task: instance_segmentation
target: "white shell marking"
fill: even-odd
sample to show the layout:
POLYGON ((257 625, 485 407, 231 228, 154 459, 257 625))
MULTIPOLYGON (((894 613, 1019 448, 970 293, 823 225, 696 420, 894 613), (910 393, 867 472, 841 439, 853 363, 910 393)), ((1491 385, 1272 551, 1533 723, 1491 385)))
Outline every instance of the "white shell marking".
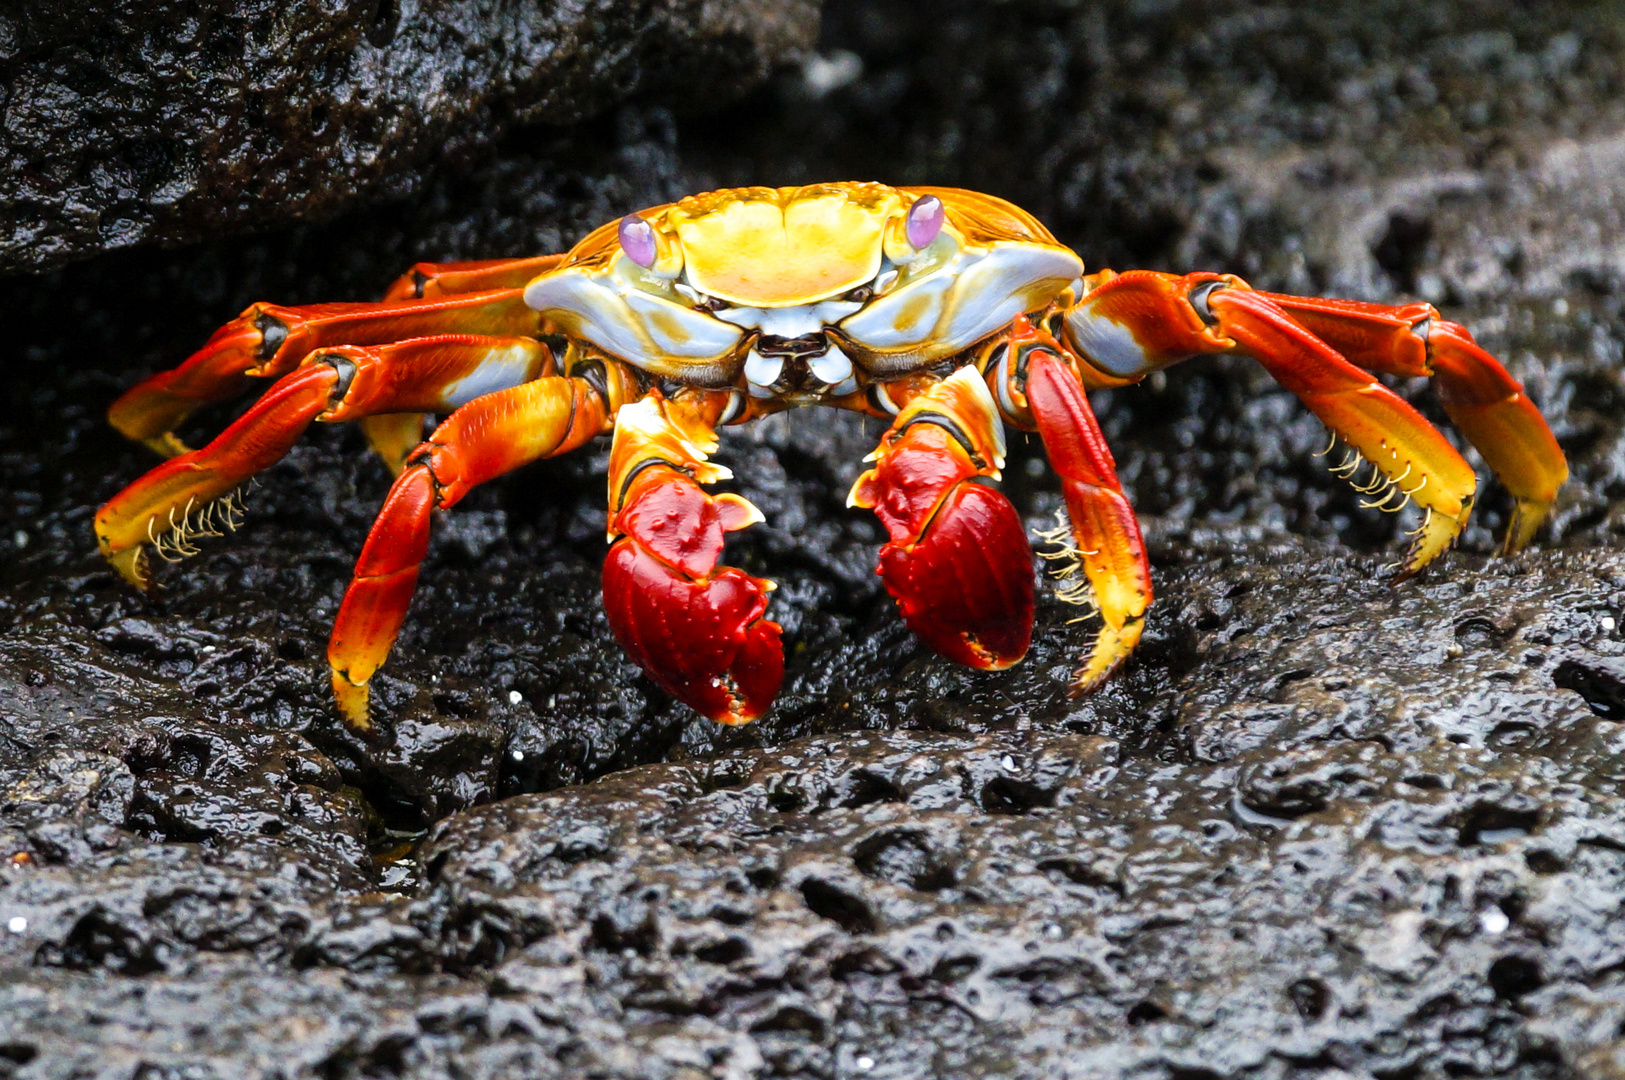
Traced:
POLYGON ((663 356, 679 360, 716 360, 733 349, 743 335, 739 330, 700 312, 638 290, 610 276, 568 271, 544 275, 529 283, 524 293, 525 303, 576 336, 581 337, 609 353, 638 365, 663 356))
POLYGON ((1065 324, 1067 336, 1086 361, 1098 369, 1119 377, 1131 377, 1145 372, 1155 366, 1146 355, 1145 351, 1127 327, 1103 316, 1093 314, 1087 307, 1079 307, 1066 316, 1065 324))
POLYGON ((885 352, 927 348, 932 356, 945 356, 968 347, 1023 312, 1041 307, 1079 276, 1083 265, 1076 255, 1063 248, 1036 244, 1006 243, 988 249, 963 251, 931 274, 876 299, 841 324, 842 331, 865 348, 885 352))
POLYGON ((744 373, 747 381, 754 387, 767 387, 776 381, 782 373, 783 361, 781 357, 765 357, 754 349, 748 352, 744 367, 744 373))

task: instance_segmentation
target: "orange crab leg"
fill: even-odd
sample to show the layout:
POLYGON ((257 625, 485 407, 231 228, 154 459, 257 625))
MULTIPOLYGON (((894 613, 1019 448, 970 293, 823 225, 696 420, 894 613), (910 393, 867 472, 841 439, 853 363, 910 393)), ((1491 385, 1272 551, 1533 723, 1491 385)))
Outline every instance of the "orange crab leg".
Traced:
POLYGON ((1504 542, 1508 554, 1525 546, 1539 526, 1568 475, 1568 464, 1551 430, 1522 387, 1494 357, 1479 347, 1466 327, 1444 320, 1433 306, 1423 303, 1395 306, 1264 293, 1283 311, 1359 366, 1396 375, 1434 377, 1441 405, 1515 499, 1515 511, 1504 542))
POLYGON ((1350 477, 1367 461, 1374 470, 1361 489, 1376 496, 1366 504, 1393 510, 1413 499, 1425 512, 1400 576, 1414 574, 1449 546, 1469 516, 1476 486, 1474 472, 1447 440, 1412 407, 1289 316, 1271 297, 1254 291, 1234 276, 1199 273, 1183 276, 1137 271, 1096 276, 1097 285, 1066 317, 1067 332, 1087 360, 1116 376, 1135 377, 1198 354, 1239 351, 1253 356, 1356 452, 1338 468, 1350 477))
POLYGON ((1098 685, 1130 655, 1141 637, 1145 612, 1153 598, 1149 564, 1138 521, 1117 477, 1113 457, 1090 407, 1081 376, 1090 373, 1071 349, 1023 317, 1016 317, 1004 342, 1004 358, 987 376, 1000 382, 1001 398, 1015 409, 1011 420, 1037 428, 1050 463, 1059 476, 1069 521, 1046 537, 1063 546, 1045 558, 1062 563, 1056 574, 1065 581, 1057 594, 1065 601, 1096 606, 1104 624, 1074 682, 1074 692, 1084 692, 1098 685))
POLYGON ((716 447, 713 427, 717 410, 706 396, 668 401, 656 394, 622 408, 617 416, 610 468, 610 549, 604 566, 604 603, 612 631, 627 653, 658 685, 705 716, 727 725, 750 722, 768 709, 783 680, 783 657, 779 625, 765 618, 766 596, 773 583, 718 564, 726 534, 763 519, 754 506, 736 494, 709 495, 700 486, 732 475, 706 459, 716 447))
POLYGON ((1030 642, 1034 609, 1033 557, 1019 516, 1003 494, 975 480, 998 477, 1005 451, 1001 420, 986 382, 969 366, 911 398, 898 414, 891 430, 870 458, 877 463, 856 480, 847 504, 874 510, 891 537, 881 550, 878 569, 906 624, 933 650, 959 663, 990 671, 1015 665, 1025 654, 1030 642))
POLYGON ((124 578, 142 589, 152 584, 143 548, 150 543, 165 559, 189 552, 189 536, 233 525, 231 503, 216 504, 245 481, 285 456, 313 420, 339 421, 416 411, 448 411, 481 394, 526 382, 552 368, 548 348, 535 340, 446 336, 373 347, 344 346, 319 353, 306 364, 276 382, 247 412, 207 445, 166 461, 124 489, 99 510, 94 524, 102 551, 124 578))
POLYGON ((336 703, 349 724, 357 730, 370 730, 368 681, 386 659, 403 623, 427 549, 431 510, 451 508, 476 486, 533 461, 573 450, 604 431, 607 405, 594 388, 584 379, 550 376, 479 397, 453 412, 412 455, 406 468, 395 481, 365 543, 333 627, 328 652, 336 703))
POLYGON ((433 298, 447 295, 503 289, 521 288, 537 275, 558 266, 566 257, 563 253, 532 257, 440 263, 423 262, 416 264, 392 284, 383 297, 386 301, 433 298))
POLYGON ((341 344, 368 345, 450 333, 508 336, 534 335, 542 328, 539 316, 525 305, 520 288, 428 299, 370 303, 342 303, 287 307, 259 302, 216 332, 201 350, 174 369, 151 376, 126 392, 109 408, 109 422, 123 434, 170 457, 187 449, 172 433, 199 406, 232 398, 248 386, 248 376, 277 377, 295 368, 316 348, 341 344))
MULTIPOLYGON (((385 301, 432 299, 450 295, 523 287, 535 276, 558 265, 566 256, 554 254, 534 257, 438 263, 423 262, 416 264, 392 284, 383 297, 385 301)), ((403 469, 406 455, 421 441, 427 415, 420 413, 377 414, 363 418, 358 422, 372 448, 396 476, 403 469)))
POLYGON ((1473 470, 1441 433, 1407 403, 1297 323, 1268 298, 1245 288, 1216 288, 1206 298, 1219 330, 1260 361, 1276 380, 1299 397, 1326 424, 1361 455, 1388 483, 1375 479, 1365 486, 1385 495, 1371 505, 1384 506, 1392 503, 1396 484, 1401 497, 1414 500, 1426 511, 1400 576, 1413 575, 1449 546, 1469 518, 1477 483, 1473 470))

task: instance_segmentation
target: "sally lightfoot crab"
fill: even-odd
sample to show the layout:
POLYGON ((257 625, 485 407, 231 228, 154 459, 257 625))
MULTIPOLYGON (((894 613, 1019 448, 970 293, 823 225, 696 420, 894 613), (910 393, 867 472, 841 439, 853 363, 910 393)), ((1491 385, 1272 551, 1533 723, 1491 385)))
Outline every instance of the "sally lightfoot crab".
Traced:
POLYGON ((380 302, 250 307, 183 364, 131 388, 109 410, 114 427, 169 457, 102 507, 94 524, 102 552, 131 584, 150 589, 149 547, 172 559, 232 517, 238 485, 284 456, 311 422, 356 420, 397 477, 367 538, 332 632, 328 655, 337 705, 354 728, 369 728, 368 683, 398 637, 425 554, 431 517, 491 478, 612 433, 604 602, 614 635, 657 684, 715 721, 742 724, 767 710, 783 679, 780 627, 765 617, 771 583, 719 563, 726 534, 762 519, 746 499, 704 490, 729 473, 709 460, 717 429, 802 405, 831 405, 892 420, 848 502, 875 512, 889 534, 877 568, 908 626, 937 652, 979 669, 1007 668, 1027 652, 1034 613, 1033 559, 1018 513, 993 486, 1004 459, 1004 425, 1037 432, 1060 480, 1069 521, 1061 533, 1071 575, 1060 595, 1096 608, 1101 623, 1074 683, 1083 691, 1105 679, 1135 648, 1153 592, 1143 542, 1085 391, 1128 384, 1198 354, 1245 352, 1301 399, 1348 449, 1338 470, 1386 509, 1411 501, 1423 511, 1400 576, 1414 574, 1447 548, 1469 518, 1477 477, 1450 442, 1375 376, 1431 376, 1445 410, 1515 499, 1506 550, 1528 543, 1567 476, 1566 460, 1540 414, 1501 365, 1428 304, 1387 305, 1260 293, 1230 274, 1091 273, 1035 219, 1006 201, 962 190, 838 184, 714 191, 601 226, 562 256, 414 266, 380 302), (197 407, 233 397, 259 380, 275 380, 258 402, 205 447, 188 451, 173 432, 197 407), (448 414, 423 440, 425 415, 448 414))

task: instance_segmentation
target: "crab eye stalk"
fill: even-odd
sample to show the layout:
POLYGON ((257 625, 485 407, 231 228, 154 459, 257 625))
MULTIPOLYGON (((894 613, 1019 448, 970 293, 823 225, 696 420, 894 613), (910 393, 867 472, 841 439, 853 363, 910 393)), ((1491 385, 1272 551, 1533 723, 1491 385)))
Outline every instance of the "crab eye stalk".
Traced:
POLYGON ((657 245, 654 229, 649 223, 635 213, 622 218, 618 228, 618 239, 622 250, 633 262, 647 269, 653 266, 657 256, 657 245))
POLYGON ((934 241, 941 231, 945 220, 945 211, 941 200, 935 196, 926 195, 915 202, 907 213, 905 223, 905 235, 910 246, 917 250, 924 250, 934 241))

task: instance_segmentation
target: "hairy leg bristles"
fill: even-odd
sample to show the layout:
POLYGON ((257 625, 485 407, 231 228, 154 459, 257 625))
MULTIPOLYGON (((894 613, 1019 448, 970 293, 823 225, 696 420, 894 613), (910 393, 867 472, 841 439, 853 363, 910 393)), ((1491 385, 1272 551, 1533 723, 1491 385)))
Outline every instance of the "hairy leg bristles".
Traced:
MULTIPOLYGON (((1342 462, 1328 471, 1348 481, 1357 492, 1373 498, 1358 500, 1361 508, 1373 508, 1394 514, 1405 508, 1416 494, 1426 485, 1428 478, 1424 475, 1414 486, 1406 487, 1405 482, 1413 472, 1413 466, 1407 464, 1405 470, 1397 476, 1391 478, 1379 467, 1365 458, 1357 449, 1350 447, 1342 462), (1363 482, 1358 477, 1359 471, 1367 465, 1371 466, 1371 475, 1363 482)), ((1331 445, 1315 456, 1328 455, 1339 440, 1333 433, 1331 445)))
POLYGON ((1053 564, 1047 571, 1058 583, 1055 589, 1056 597, 1066 603, 1086 608, 1086 612, 1068 623, 1084 621, 1098 612, 1098 606, 1091 583, 1085 573, 1082 560, 1084 556, 1099 554, 1094 551, 1084 552, 1077 545, 1065 509, 1057 511, 1058 524, 1054 528, 1036 531, 1036 536, 1045 543, 1054 546, 1048 550, 1039 549, 1037 553, 1041 559, 1053 564))
POLYGON ((200 549, 194 541, 204 537, 219 537, 225 535, 222 530, 235 531, 243 522, 244 505, 241 489, 237 489, 198 508, 195 499, 189 498, 184 508, 170 508, 166 526, 161 533, 155 527, 157 519, 148 521, 148 538, 157 554, 167 562, 176 562, 199 553, 200 549))
MULTIPOLYGON (((1328 447, 1313 456, 1324 457, 1341 444, 1347 451, 1340 463, 1329 468, 1333 474, 1347 481, 1361 495, 1370 497, 1357 500, 1362 508, 1380 510, 1387 513, 1397 513, 1405 509, 1430 481, 1428 476, 1415 477, 1415 464, 1406 463, 1402 472, 1390 477, 1379 467, 1333 433, 1328 447), (1369 475, 1362 478, 1361 473, 1366 466, 1372 467, 1369 475)), ((1419 549, 1427 542, 1434 522, 1434 509, 1418 501, 1422 516, 1416 527, 1403 533, 1411 539, 1404 561, 1387 568, 1407 576, 1415 570, 1411 566, 1419 549)), ((1452 547, 1459 539, 1459 535, 1449 540, 1452 547)))

